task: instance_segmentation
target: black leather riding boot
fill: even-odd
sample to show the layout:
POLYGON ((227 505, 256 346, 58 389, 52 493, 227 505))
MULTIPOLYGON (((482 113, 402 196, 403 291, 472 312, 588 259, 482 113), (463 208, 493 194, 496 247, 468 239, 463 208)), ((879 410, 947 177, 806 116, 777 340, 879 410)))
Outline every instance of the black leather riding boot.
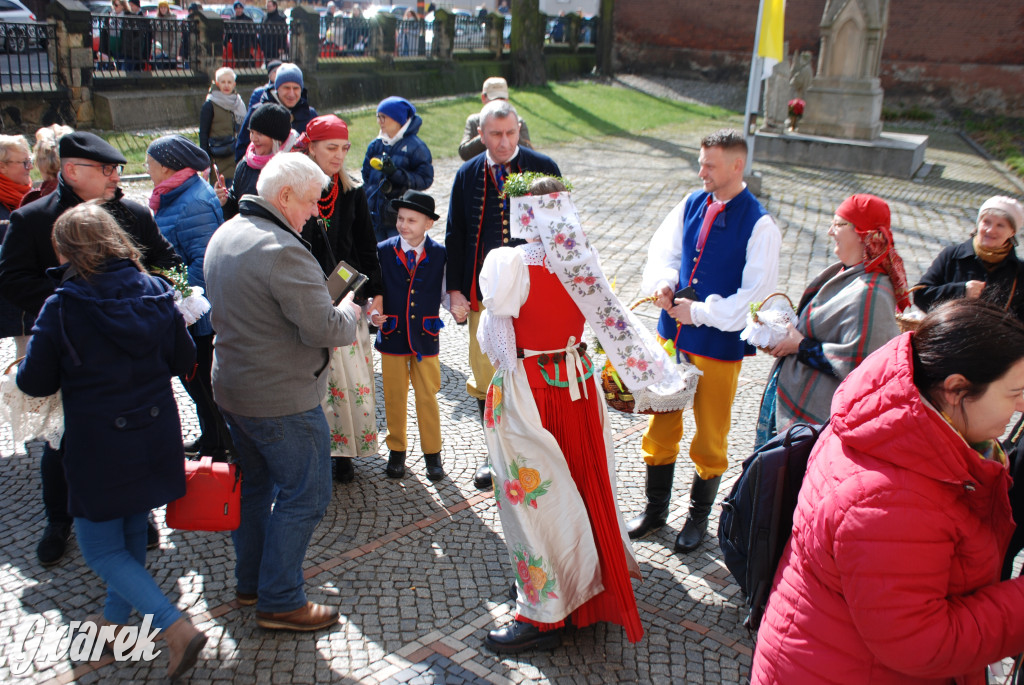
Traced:
POLYGON ((648 502, 643 512, 627 522, 627 531, 630 539, 639 539, 645 537, 661 527, 666 523, 667 519, 674 476, 675 462, 668 464, 652 466, 647 466, 646 494, 648 502))
POLYGON ((704 481, 695 473, 691 492, 689 512, 687 519, 675 542, 675 552, 689 552, 700 546, 706 534, 708 526, 708 518, 721 482, 721 475, 704 481))
MULTIPOLYGON (((492 489, 492 474, 485 454, 484 461, 476 471, 474 477, 474 484, 477 489, 484 490, 492 489)), ((485 400, 478 399, 477 403, 482 427, 486 429, 484 425, 485 400)))

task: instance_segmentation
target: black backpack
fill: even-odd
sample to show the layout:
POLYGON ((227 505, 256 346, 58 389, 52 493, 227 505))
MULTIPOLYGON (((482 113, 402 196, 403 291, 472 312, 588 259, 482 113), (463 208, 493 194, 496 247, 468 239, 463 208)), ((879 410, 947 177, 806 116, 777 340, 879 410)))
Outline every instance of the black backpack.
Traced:
POLYGON ((757 450, 744 462, 741 475, 722 504, 718 535, 724 562, 743 591, 749 611, 743 625, 752 631, 758 628, 767 603, 776 569, 791 533, 798 495, 811 451, 823 427, 819 425, 795 424, 784 433, 774 437, 757 450))

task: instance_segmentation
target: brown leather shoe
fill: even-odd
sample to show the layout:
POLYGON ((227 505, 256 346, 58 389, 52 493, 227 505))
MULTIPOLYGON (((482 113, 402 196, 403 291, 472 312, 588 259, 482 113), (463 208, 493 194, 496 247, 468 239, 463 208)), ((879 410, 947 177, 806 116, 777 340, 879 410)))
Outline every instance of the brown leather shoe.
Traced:
POLYGON ((120 634, 127 626, 120 624, 115 624, 105 619, 102 611, 99 613, 88 615, 85 620, 94 624, 99 629, 108 626, 114 626, 114 636, 113 640, 103 642, 102 655, 107 655, 114 656, 113 645, 120 634))
POLYGON ((182 616, 173 624, 162 632, 162 637, 167 643, 169 654, 169 663, 167 677, 172 683, 176 681, 196 664, 199 654, 207 641, 207 637, 193 626, 186 617, 182 616))
POLYGON ((339 618, 339 613, 337 609, 307 601, 305 606, 289 612, 263 612, 257 611, 256 616, 258 625, 263 628, 270 629, 298 631, 314 631, 329 627, 337 623, 339 618))
POLYGON ((235 595, 235 599, 238 604, 242 606, 252 606, 258 603, 258 593, 245 593, 236 591, 235 595))

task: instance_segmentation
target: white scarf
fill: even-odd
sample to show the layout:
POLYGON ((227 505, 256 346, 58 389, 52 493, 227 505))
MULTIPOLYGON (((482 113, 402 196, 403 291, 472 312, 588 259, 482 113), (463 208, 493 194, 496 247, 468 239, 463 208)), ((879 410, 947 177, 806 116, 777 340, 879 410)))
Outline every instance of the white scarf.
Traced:
POLYGON ((244 121, 246 114, 246 109, 245 104, 237 93, 229 95, 225 94, 214 86, 208 95, 207 99, 217 106, 232 113, 235 124, 240 126, 244 121))
POLYGON ((412 117, 411 116, 396 134, 394 137, 389 137, 382 129, 378 137, 388 146, 392 146, 403 138, 412 121, 412 117))

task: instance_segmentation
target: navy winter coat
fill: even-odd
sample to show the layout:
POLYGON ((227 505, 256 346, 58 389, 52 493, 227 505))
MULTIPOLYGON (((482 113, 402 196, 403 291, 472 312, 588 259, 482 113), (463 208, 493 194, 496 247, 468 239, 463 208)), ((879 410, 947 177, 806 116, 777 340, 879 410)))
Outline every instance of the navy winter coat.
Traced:
MULTIPOLYGON (((224 221, 220 203, 213 188, 197 174, 178 187, 162 195, 159 209, 155 212, 155 220, 161 232, 170 243, 187 268, 189 285, 205 288, 205 280, 203 270, 206 247, 214 232, 224 221)), ((208 313, 194 324, 194 332, 196 336, 212 335, 213 331, 208 313)))
POLYGON ((368 146, 362 170, 363 181, 374 229, 379 241, 386 232, 390 236, 398 235, 394 228, 398 213, 390 205, 390 200, 401 197, 408 189, 425 190, 432 185, 434 174, 431 154, 426 144, 417 135, 423 122, 419 115, 414 115, 402 139, 393 145, 386 145, 378 136, 368 146), (373 158, 380 158, 386 152, 397 169, 388 178, 380 171, 373 169, 369 162, 373 158), (391 185, 390 191, 386 193, 382 185, 388 179, 391 185))
POLYGON ((26 355, 18 369, 17 384, 27 395, 46 396, 62 390, 65 419, 64 465, 69 491, 69 513, 93 521, 105 521, 148 511, 185 495, 184 454, 179 417, 170 378, 190 374, 196 359, 194 344, 174 303, 171 288, 161 280, 139 271, 130 260, 111 260, 103 271, 85 279, 72 273, 67 264, 47 272, 61 283, 46 301, 36 321, 26 355))

